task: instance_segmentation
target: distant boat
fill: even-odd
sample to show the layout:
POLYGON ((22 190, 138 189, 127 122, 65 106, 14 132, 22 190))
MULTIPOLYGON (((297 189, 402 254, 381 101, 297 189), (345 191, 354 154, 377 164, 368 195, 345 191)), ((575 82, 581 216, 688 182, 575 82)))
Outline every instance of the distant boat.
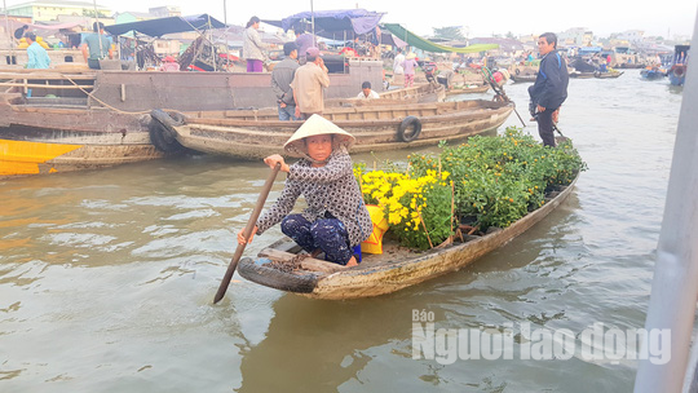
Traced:
POLYGON ((490 88, 490 86, 486 84, 479 85, 456 85, 450 90, 446 91, 446 96, 452 96, 462 94, 483 93, 487 92, 490 88))
POLYGON ((664 70, 656 68, 652 68, 654 69, 647 69, 641 70, 640 75, 642 79, 647 80, 658 80, 663 78, 666 77, 666 73, 664 70))
POLYGON ((596 77, 594 76, 595 72, 586 72, 574 71, 569 73, 569 77, 571 78, 584 79, 588 79, 596 77))
POLYGON ((511 80, 516 83, 532 82, 536 82, 537 75, 533 74, 525 75, 521 74, 519 75, 511 75, 511 80))
POLYGON ((671 67, 667 73, 670 83, 675 86, 683 86, 685 79, 687 69, 688 61, 688 52, 691 46, 687 45, 676 45, 671 67))
POLYGON ((615 71, 602 72, 598 72, 594 73, 594 77, 597 78, 604 79, 613 78, 617 78, 621 76, 624 72, 620 72, 613 70, 615 71))

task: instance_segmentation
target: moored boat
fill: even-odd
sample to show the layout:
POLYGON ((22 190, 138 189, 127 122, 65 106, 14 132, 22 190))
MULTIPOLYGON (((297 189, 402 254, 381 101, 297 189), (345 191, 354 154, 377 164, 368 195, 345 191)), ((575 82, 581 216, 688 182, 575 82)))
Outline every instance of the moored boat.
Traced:
POLYGON ((443 102, 447 94, 443 85, 437 85, 430 83, 424 83, 411 87, 394 89, 378 93, 379 99, 362 99, 357 97, 345 98, 337 98, 325 100, 325 107, 368 105, 372 106, 379 105, 390 105, 412 103, 420 103, 443 102))
POLYGON ((658 80, 663 78, 666 77, 666 71, 662 69, 657 68, 653 68, 651 69, 644 69, 640 71, 640 75, 643 80, 658 80))
POLYGON ((513 82, 518 83, 531 82, 535 82, 537 75, 533 74, 528 74, 526 75, 520 74, 518 75, 511 75, 511 78, 513 82))
POLYGON ((451 89, 446 92, 446 96, 453 96, 463 94, 486 93, 491 87, 487 84, 477 84, 475 85, 456 85, 451 89))
MULTIPOLYGON (((0 73, 0 149, 0 177, 7 177, 95 169, 163 157, 163 152, 156 149, 152 143, 171 148, 169 152, 184 150, 180 146, 162 141, 150 141, 150 111, 158 107, 181 111, 220 111, 254 107, 272 107, 276 100, 270 86, 270 73, 180 72, 88 71, 52 69, 48 70, 10 70, 0 73)), ((368 80, 379 86, 382 75, 375 60, 351 60, 346 73, 338 74, 330 73, 331 87, 326 91, 328 100, 355 96, 362 81, 368 80)), ((405 94, 415 98, 415 102, 421 99, 438 99, 439 89, 428 91, 418 87, 405 94)), ((394 102, 411 102, 397 97, 394 102)), ((383 103, 390 104, 391 100, 386 99, 383 103)))
POLYGON ((683 86, 685 80, 687 69, 689 54, 688 54, 690 47, 689 45, 675 45, 675 51, 674 56, 672 60, 672 64, 670 68, 667 72, 671 85, 676 86, 683 86))
POLYGON ((384 245, 384 253, 379 255, 364 255, 362 264, 352 267, 345 267, 309 257, 298 257, 299 249, 292 240, 285 238, 260 251, 257 258, 243 258, 240 262, 238 270, 242 277, 259 284, 313 298, 338 300, 376 296, 391 293, 399 290, 463 268, 488 253, 502 246, 532 227, 565 201, 574 188, 575 180, 567 186, 562 187, 547 196, 545 204, 516 221, 506 228, 496 230, 481 236, 465 236, 462 243, 455 242, 423 252, 415 252, 393 245, 384 245))
POLYGON ((595 72, 584 72, 576 71, 576 70, 572 72, 569 72, 569 77, 571 78, 584 79, 588 79, 596 77, 594 76, 595 72))
POLYGON ((606 72, 598 72, 594 73, 594 77, 596 78, 603 79, 619 78, 621 75, 625 73, 621 71, 610 71, 606 72))
MULTIPOLYGON (((478 100, 469 101, 327 108, 322 115, 357 138, 352 152, 365 152, 437 145, 441 141, 454 141, 496 129, 503 124, 514 108, 512 103, 478 100)), ((291 134, 301 125, 302 121, 279 121, 275 109, 208 112, 194 112, 179 114, 173 112, 153 111, 152 116, 159 134, 156 138, 175 140, 183 146, 196 151, 248 159, 256 159, 282 152, 282 146, 291 134)))

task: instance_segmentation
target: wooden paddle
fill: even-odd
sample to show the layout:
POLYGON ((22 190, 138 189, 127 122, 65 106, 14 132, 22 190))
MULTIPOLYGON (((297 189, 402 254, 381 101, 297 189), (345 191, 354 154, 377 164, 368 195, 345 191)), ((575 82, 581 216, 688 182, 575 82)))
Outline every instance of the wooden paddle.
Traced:
MULTIPOLYGON (((250 235, 255 225, 278 173, 280 169, 280 164, 277 164, 272 170, 259 196, 255 207, 248 221, 243 233, 246 240, 249 240, 250 235)), ((235 253, 229 264, 229 265, 216 294, 214 298, 214 304, 220 301, 224 296, 226 292, 235 271, 238 263, 243 253, 247 243, 241 244, 238 243, 235 253)))

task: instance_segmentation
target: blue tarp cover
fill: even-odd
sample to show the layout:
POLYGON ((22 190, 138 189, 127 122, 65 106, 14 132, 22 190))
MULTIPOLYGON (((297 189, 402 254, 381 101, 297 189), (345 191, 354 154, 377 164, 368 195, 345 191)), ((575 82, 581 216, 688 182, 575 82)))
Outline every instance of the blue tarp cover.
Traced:
POLYGON ((121 35, 131 31, 135 31, 153 37, 159 37, 168 34, 209 29, 224 28, 226 25, 207 14, 182 17, 169 17, 142 21, 106 26, 104 30, 113 35, 121 35), (209 20, 211 25, 209 28, 209 20))
POLYGON ((352 31, 357 34, 365 34, 373 31, 385 14, 364 10, 366 9, 351 9, 349 10, 342 10, 306 12, 299 13, 285 18, 280 21, 264 20, 264 22, 282 28, 286 31, 293 28, 299 21, 310 21, 314 16, 315 29, 317 34, 323 36, 323 33, 331 33, 343 31, 352 31))
POLYGON ((582 47, 579 49, 579 53, 597 53, 601 52, 603 48, 596 46, 591 46, 587 47, 582 47))

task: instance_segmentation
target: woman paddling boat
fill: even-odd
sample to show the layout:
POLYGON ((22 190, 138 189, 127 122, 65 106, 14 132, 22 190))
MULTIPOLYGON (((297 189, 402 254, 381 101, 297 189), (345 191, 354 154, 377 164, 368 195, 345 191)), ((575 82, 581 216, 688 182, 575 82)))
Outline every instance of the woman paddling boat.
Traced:
MULTIPOLYGON (((315 256, 322 252, 328 261, 347 266, 355 266, 361 261, 360 244, 372 233, 372 222, 353 173, 353 167, 348 151, 355 141, 354 137, 331 122, 318 115, 313 115, 296 131, 284 145, 284 152, 302 159, 289 166, 281 155, 271 155, 263 161, 272 168, 279 164, 280 170, 288 174, 282 194, 272 207, 258 220, 246 243, 251 242, 255 234, 260 234, 281 221, 281 231, 291 238, 307 252, 315 256), (300 195, 304 195, 309 207, 301 214, 289 214, 293 208, 297 199, 300 195)), ((238 242, 243 245, 246 240, 242 230, 238 234, 238 242)))

